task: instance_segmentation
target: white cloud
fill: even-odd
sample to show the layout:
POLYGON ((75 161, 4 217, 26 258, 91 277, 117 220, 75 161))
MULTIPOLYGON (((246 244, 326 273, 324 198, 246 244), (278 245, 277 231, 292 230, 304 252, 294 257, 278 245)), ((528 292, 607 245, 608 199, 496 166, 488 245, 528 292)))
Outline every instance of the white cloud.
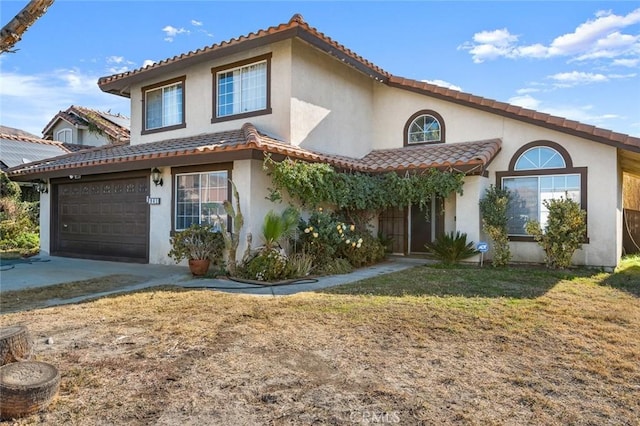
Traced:
POLYGON ((166 25, 162 30, 165 34, 166 36, 164 40, 170 42, 172 42, 177 35, 183 34, 187 34, 191 33, 187 30, 183 28, 177 28, 170 25, 166 25))
POLYGON ((602 74, 589 73, 583 72, 574 71, 570 72, 558 73, 547 77, 561 84, 575 85, 580 84, 586 84, 609 81, 608 77, 602 74))
POLYGON ((571 61, 583 61, 599 59, 625 58, 629 57, 636 58, 640 53, 640 35, 625 34, 621 32, 625 28, 640 23, 640 9, 636 9, 625 16, 616 15, 609 11, 600 11, 595 14, 595 18, 579 25, 573 32, 561 35, 552 40, 551 44, 536 43, 528 45, 518 45, 519 37, 510 33, 507 28, 491 31, 482 31, 474 34, 473 41, 463 43, 458 49, 468 50, 474 62, 478 63, 502 57, 514 59, 521 58, 536 58, 569 57, 571 61))
POLYGON ((421 80, 424 82, 442 87, 444 87, 449 89, 458 91, 462 91, 461 87, 449 82, 442 80, 437 79, 435 80, 421 80))
POLYGON ((612 65, 616 66, 620 66, 632 68, 637 67, 640 63, 640 59, 617 59, 612 62, 612 65))
POLYGON ((191 24, 194 26, 201 26, 204 24, 200 21, 196 20, 191 20, 191 24))
POLYGON ((527 94, 523 96, 516 96, 509 99, 509 103, 526 108, 577 121, 607 128, 607 123, 617 119, 626 118, 616 114, 595 114, 593 105, 582 105, 578 106, 572 105, 553 105, 542 101, 527 94))
POLYGON ((540 91, 541 90, 537 88, 533 88, 529 87, 531 88, 526 88, 518 89, 516 92, 517 94, 522 95, 531 93, 535 93, 540 91))
POLYGON ((587 84, 608 82, 608 81, 616 79, 624 79, 633 78, 637 75, 633 73, 629 74, 607 74, 573 71, 569 72, 558 73, 548 76, 548 78, 555 81, 554 86, 557 87, 570 87, 587 84))
POLYGON ((128 116, 130 108, 129 99, 105 93, 100 90, 97 84, 99 76, 85 74, 77 69, 59 69, 43 73, 30 75, 4 71, 0 83, 0 95, 5 105, 12 105, 12 109, 4 108, 2 115, 2 124, 27 131, 40 136, 44 127, 58 111, 67 109, 71 105, 79 105, 101 110, 109 110, 121 113, 128 116))
POLYGON ((533 97, 528 94, 525 94, 520 96, 516 96, 509 99, 510 104, 530 109, 537 110, 541 102, 537 99, 533 97))
POLYGON ((157 62, 149 59, 148 59, 144 61, 142 67, 145 67, 150 66, 156 63, 157 62))
POLYGON ((116 66, 112 66, 108 68, 108 71, 113 74, 123 73, 130 70, 135 64, 134 62, 127 60, 122 56, 110 56, 106 58, 106 63, 112 65, 118 65, 116 66))

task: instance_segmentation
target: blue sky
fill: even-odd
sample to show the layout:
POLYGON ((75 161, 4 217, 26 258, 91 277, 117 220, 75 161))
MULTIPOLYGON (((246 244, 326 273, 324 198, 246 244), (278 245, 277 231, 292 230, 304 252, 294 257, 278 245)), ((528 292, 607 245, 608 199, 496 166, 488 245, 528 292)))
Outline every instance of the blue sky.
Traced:
MULTIPOLYGON (((39 135, 52 116, 73 104, 130 115, 129 99, 100 92, 97 85, 98 77, 141 67, 150 62, 157 61, 288 21, 294 13, 301 13, 309 24, 389 72, 403 77, 434 82, 480 96, 510 103, 640 137, 640 1, 572 1, 550 2, 498 1, 394 2, 372 1, 280 2, 162 1, 84 1, 56 0, 44 16, 31 27, 16 46, 17 52, 0 55, 0 124, 21 129, 39 135)), ((1 0, 0 21, 4 26, 29 0, 1 0)))

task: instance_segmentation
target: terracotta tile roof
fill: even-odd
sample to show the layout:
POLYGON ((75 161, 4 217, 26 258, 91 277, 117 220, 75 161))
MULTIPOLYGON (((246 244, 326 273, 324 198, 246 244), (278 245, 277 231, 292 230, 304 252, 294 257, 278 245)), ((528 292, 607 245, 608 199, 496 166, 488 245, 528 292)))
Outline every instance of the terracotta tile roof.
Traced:
POLYGON ((160 73, 164 73, 174 68, 183 67, 191 63, 205 61, 220 56, 231 54, 236 50, 253 48, 257 46, 295 37, 302 39, 364 72, 374 78, 381 80, 385 80, 391 75, 382 69, 306 23, 300 14, 295 14, 288 22, 212 45, 207 47, 172 57, 138 69, 100 78, 98 84, 103 91, 127 97, 130 95, 129 89, 130 83, 150 78, 160 73), (141 78, 137 78, 142 74, 146 74, 141 78))
MULTIPOLYGON (((196 164, 199 156, 258 151, 271 153, 312 162, 325 162, 342 169, 375 172, 436 167, 442 169, 463 171, 471 173, 481 173, 499 151, 501 144, 499 140, 484 141, 455 144, 445 144, 411 147, 389 150, 374 151, 361 159, 318 153, 284 143, 260 132, 251 124, 247 123, 241 129, 222 132, 134 145, 123 144, 103 146, 24 165, 10 169, 9 174, 14 178, 31 176, 36 174, 65 175, 58 172, 82 168, 90 172, 106 166, 109 171, 136 170, 152 164, 174 165, 179 164, 196 164)), ((207 162, 215 162, 215 158, 207 157, 207 162)), ((242 158, 256 158, 248 155, 242 158)))
POLYGON ((43 130, 43 134, 47 137, 53 138, 53 135, 49 134, 53 127, 59 120, 63 120, 75 126, 89 126, 91 122, 94 125, 108 138, 113 142, 125 142, 130 140, 129 119, 119 114, 115 115, 108 112, 103 112, 80 106, 71 105, 67 110, 58 112, 49 122, 43 130))
POLYGON ((640 138, 571 120, 498 101, 438 86, 420 81, 412 80, 392 75, 388 82, 390 86, 412 91, 485 111, 518 120, 527 122, 551 129, 614 146, 631 151, 640 152, 640 138))
POLYGON ((477 170, 483 170, 492 160, 500 150, 502 142, 498 139, 459 143, 418 145, 401 148, 373 151, 359 161, 372 171, 383 171, 437 168, 453 170, 468 173, 477 170))
POLYGON ((426 95, 522 121, 614 146, 626 150, 640 152, 640 138, 619 133, 544 113, 516 106, 510 104, 393 75, 389 73, 307 24, 300 14, 295 14, 288 23, 265 29, 164 60, 144 68, 100 78, 98 83, 102 90, 111 93, 127 96, 130 84, 192 63, 206 60, 287 38, 297 37, 307 42, 378 80, 391 86, 413 91, 426 95))

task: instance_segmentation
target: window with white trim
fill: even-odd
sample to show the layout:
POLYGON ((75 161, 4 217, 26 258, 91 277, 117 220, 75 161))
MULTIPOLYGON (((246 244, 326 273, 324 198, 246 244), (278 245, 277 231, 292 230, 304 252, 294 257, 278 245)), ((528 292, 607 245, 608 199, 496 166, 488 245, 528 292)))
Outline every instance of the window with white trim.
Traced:
POLYGON ((63 129, 56 132, 56 136, 55 140, 58 141, 65 143, 73 143, 72 132, 72 130, 67 128, 68 129, 63 129))
POLYGON ((228 171, 221 171, 176 174, 175 179, 176 188, 175 223, 175 230, 187 229, 191 224, 227 224, 227 216, 222 203, 228 199, 228 171))
POLYGON ((144 131, 163 130, 184 126, 184 78, 178 81, 173 81, 163 85, 157 85, 143 88, 144 106, 144 131))
POLYGON ((544 229, 548 219, 548 210, 544 205, 545 200, 564 198, 569 198, 581 204, 583 197, 583 181, 586 170, 569 168, 564 155, 552 147, 540 145, 526 150, 519 155, 513 164, 512 172, 500 173, 502 187, 510 190, 512 195, 507 212, 508 217, 507 232, 509 236, 527 236, 525 226, 528 221, 537 220, 544 229))
POLYGON ((262 111, 268 111, 269 107, 268 80, 270 55, 266 55, 263 59, 252 63, 235 66, 231 65, 231 68, 214 70, 215 98, 215 118, 222 118, 262 111))
POLYGON ((441 139, 441 133, 440 122, 433 116, 428 114, 417 117, 411 124, 408 131, 408 144, 430 142, 439 142, 441 139))

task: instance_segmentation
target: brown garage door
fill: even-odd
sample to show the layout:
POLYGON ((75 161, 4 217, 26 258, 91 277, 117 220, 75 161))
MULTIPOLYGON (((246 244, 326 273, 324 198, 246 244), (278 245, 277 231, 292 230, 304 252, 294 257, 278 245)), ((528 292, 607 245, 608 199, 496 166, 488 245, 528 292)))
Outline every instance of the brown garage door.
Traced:
POLYGON ((53 195, 56 202, 53 209, 54 215, 52 223, 52 255, 145 263, 148 259, 148 239, 149 207, 147 203, 149 177, 145 176, 136 176, 116 179, 89 181, 85 179, 79 182, 60 183, 55 186, 53 195))

